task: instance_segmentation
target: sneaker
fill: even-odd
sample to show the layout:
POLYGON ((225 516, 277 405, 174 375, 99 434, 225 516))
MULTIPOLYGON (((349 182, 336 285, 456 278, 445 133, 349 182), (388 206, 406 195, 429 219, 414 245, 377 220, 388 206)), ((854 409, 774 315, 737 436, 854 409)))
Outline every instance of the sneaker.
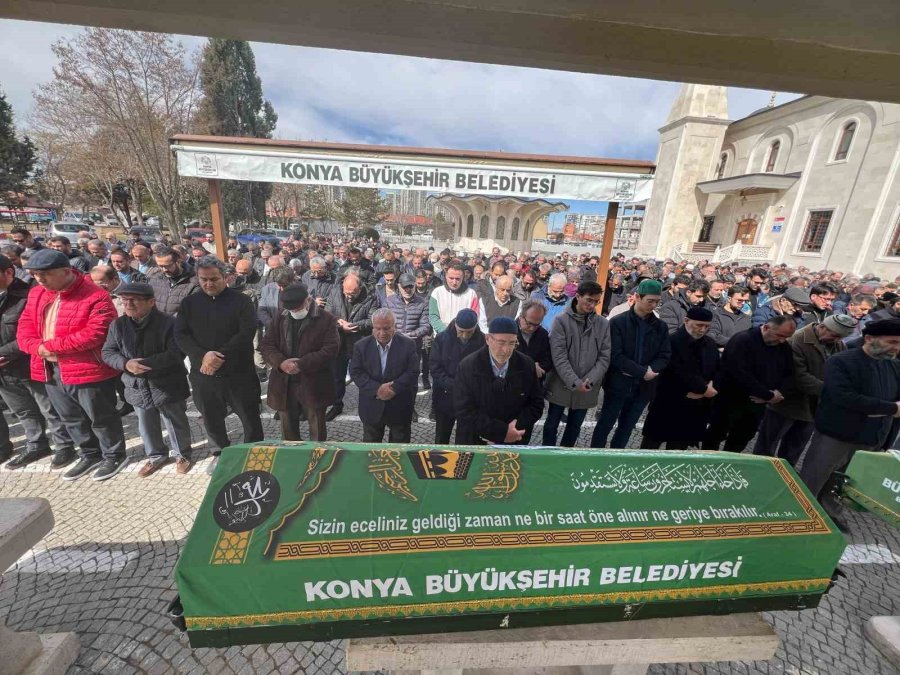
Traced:
POLYGON ((155 460, 147 460, 138 472, 139 477, 144 478, 151 475, 168 463, 169 459, 167 457, 155 460))
POLYGON ((128 458, 125 456, 117 458, 108 458, 101 460, 99 468, 93 473, 93 480, 98 481, 106 480, 111 478, 121 471, 128 462, 128 458))
POLYGON ((339 415, 343 412, 343 403, 334 405, 327 411, 325 419, 327 423, 328 422, 332 421, 339 415))
POLYGON ((59 469, 69 464, 76 459, 77 456, 73 448, 64 448, 53 453, 50 465, 52 469, 59 469))
POLYGON ((188 459, 184 457, 180 457, 176 459, 175 465, 176 473, 180 475, 184 475, 189 471, 192 466, 192 462, 188 459))
POLYGON ((18 469, 45 457, 49 456, 51 453, 49 449, 44 450, 37 450, 22 452, 15 457, 6 464, 6 469, 18 469))
POLYGON ((89 457, 81 457, 77 463, 63 475, 62 479, 66 481, 76 480, 96 467, 102 461, 98 458, 89 457))

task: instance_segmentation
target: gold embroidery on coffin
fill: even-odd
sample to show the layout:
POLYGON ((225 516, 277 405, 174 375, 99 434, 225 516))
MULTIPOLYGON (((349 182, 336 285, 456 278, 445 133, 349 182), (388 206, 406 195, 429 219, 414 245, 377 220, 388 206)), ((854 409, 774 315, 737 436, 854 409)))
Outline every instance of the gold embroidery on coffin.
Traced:
POLYGON ((392 449, 369 450, 369 465, 368 470, 378 485, 393 495, 408 501, 417 502, 418 498, 411 490, 403 469, 400 450, 392 449))
MULTIPOLYGON (((211 561, 212 565, 227 564, 243 564, 253 531, 234 533, 221 530, 214 547, 211 561)), ((255 446, 249 451, 245 460, 243 471, 259 470, 264 471, 271 471, 278 448, 273 446, 255 446)))
POLYGON ((477 484, 465 495, 472 499, 505 499, 510 497, 518 488, 521 471, 521 464, 518 453, 500 452, 489 452, 483 470, 477 484))
POLYGON ((476 611, 531 609, 550 606, 563 608, 566 604, 579 606, 595 602, 620 603, 674 600, 726 595, 732 598, 751 591, 780 592, 792 592, 825 590, 831 582, 830 578, 765 582, 746 584, 722 585, 683 589, 664 589, 648 591, 622 591, 594 594, 576 594, 544 597, 504 598, 368 607, 282 612, 221 617, 185 617, 188 630, 210 629, 256 625, 267 625, 299 620, 313 622, 338 620, 449 614, 476 611))

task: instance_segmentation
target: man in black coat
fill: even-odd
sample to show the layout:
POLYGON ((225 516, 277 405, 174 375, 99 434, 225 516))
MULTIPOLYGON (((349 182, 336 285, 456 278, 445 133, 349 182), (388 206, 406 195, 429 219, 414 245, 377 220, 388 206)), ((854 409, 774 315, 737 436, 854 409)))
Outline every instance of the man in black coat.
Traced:
POLYGON ((553 369, 553 364, 549 333, 541 324, 546 313, 546 307, 542 303, 532 300, 528 300, 522 304, 522 311, 517 320, 518 326, 518 343, 517 350, 530 357, 535 363, 535 370, 540 382, 544 382, 547 374, 553 369))
POLYGON ((667 449, 686 449, 700 444, 705 434, 711 410, 712 399, 718 394, 713 385, 719 362, 718 349, 708 334, 714 314, 707 308, 693 307, 688 310, 683 326, 670 336, 671 358, 668 366, 660 375, 654 400, 650 404, 644 425, 641 449, 659 449, 664 442, 667 449))
MULTIPOLYGON (((16 276, 16 268, 6 257, 0 257, 0 289, 3 293, 0 299, 0 395, 10 411, 21 424, 26 440, 25 449, 5 465, 9 469, 18 469, 51 454, 51 449, 47 437, 48 429, 55 448, 50 466, 54 469, 61 468, 75 460, 74 444, 60 418, 53 408, 47 395, 44 383, 31 380, 30 374, 30 360, 19 348, 16 335, 19 318, 25 306, 30 289, 29 285, 16 276)), ((0 412, 0 463, 10 458, 13 446, 10 440, 9 429, 4 416, 0 412)))
POLYGON ((352 356, 354 347, 357 342, 372 332, 372 316, 378 307, 375 295, 365 285, 357 275, 351 273, 344 277, 342 281, 334 286, 324 308, 336 317, 342 345, 335 361, 335 404, 327 411, 326 421, 333 421, 343 410, 343 399, 346 389, 348 366, 352 356))
POLYGON ((435 417, 435 444, 449 444, 456 418, 454 403, 454 386, 460 362, 466 357, 485 346, 485 337, 478 327, 478 315, 473 309, 463 308, 449 326, 435 338, 430 356, 431 373, 434 385, 433 398, 435 417))
POLYGON ((724 349, 720 370, 714 385, 719 392, 714 404, 709 428, 703 443, 703 449, 717 450, 724 439, 724 451, 741 453, 757 431, 768 404, 777 404, 784 400, 783 392, 793 387, 794 367, 792 349, 787 342, 797 329, 793 316, 774 316, 764 325, 734 335, 724 349))
POLYGON ((686 289, 676 292, 673 301, 667 303, 659 310, 659 318, 667 325, 670 335, 682 326, 687 313, 690 308, 695 306, 704 307, 706 301, 706 297, 710 289, 708 282, 701 279, 694 279, 686 289))
POLYGON ((122 372, 125 400, 134 407, 138 420, 138 429, 143 442, 147 461, 139 471, 139 476, 147 477, 169 462, 169 453, 163 440, 162 423, 166 427, 172 454, 175 458, 177 474, 184 474, 190 469, 191 431, 186 412, 186 401, 190 393, 182 354, 175 341, 174 330, 175 318, 156 310, 153 288, 147 283, 121 284, 116 293, 124 305, 124 315, 113 322, 102 350, 102 358, 106 364, 122 372))
POLYGON ((544 404, 542 392, 532 359, 516 350, 518 329, 515 321, 507 317, 497 317, 490 324, 485 347, 463 359, 459 366, 454 388, 454 405, 457 422, 456 444, 480 445, 486 443, 527 445, 535 423, 542 417, 544 404))
POLYGON ((382 443, 386 426, 389 430, 389 443, 409 443, 411 439, 411 428, 419 371, 419 360, 415 341, 397 332, 395 316, 390 309, 381 308, 372 315, 372 335, 362 339, 355 344, 350 365, 350 376, 359 389, 359 416, 363 424, 363 442, 382 443))
POLYGON ((611 346, 610 364, 604 386, 604 399, 591 440, 591 448, 625 448, 642 413, 654 395, 657 377, 669 363, 671 351, 667 325, 655 316, 654 311, 661 301, 662 287, 658 281, 645 279, 636 287, 637 297, 630 310, 614 317, 610 322, 611 346), (606 440, 615 424, 617 428, 608 446, 606 440))
MULTIPOLYGON (((837 470, 850 460, 855 449, 876 450, 882 448, 891 431, 894 420, 900 416, 900 361, 896 360, 900 352, 900 319, 888 319, 869 322, 863 330, 863 346, 858 349, 850 349, 834 355, 825 362, 824 385, 815 416, 815 431, 800 474, 812 493, 819 496, 833 471, 837 470)), ((822 505, 829 506, 829 500, 824 500, 822 505)))
POLYGON ((205 429, 217 455, 221 449, 230 445, 225 420, 229 406, 237 415, 243 427, 243 443, 261 441, 264 436, 260 416, 260 384, 256 374, 253 358, 253 344, 256 331, 256 316, 251 299, 239 291, 226 287, 225 264, 211 255, 197 261, 197 271, 201 292, 189 295, 182 303, 176 319, 175 335, 178 346, 190 359, 191 371, 189 376, 194 402, 203 417, 205 429))

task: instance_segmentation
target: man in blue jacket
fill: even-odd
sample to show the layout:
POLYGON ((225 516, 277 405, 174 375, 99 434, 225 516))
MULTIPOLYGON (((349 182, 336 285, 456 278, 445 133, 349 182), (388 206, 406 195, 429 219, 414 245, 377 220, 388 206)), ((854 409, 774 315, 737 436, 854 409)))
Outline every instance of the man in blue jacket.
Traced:
MULTIPOLYGON (((856 450, 877 450, 882 448, 890 433, 894 419, 900 417, 900 361, 896 360, 900 352, 900 318, 871 321, 863 330, 864 343, 860 349, 850 349, 835 355, 826 361, 822 394, 815 416, 815 432, 800 475, 813 494, 819 496, 832 473, 846 464, 856 450)), ((829 506, 828 500, 824 500, 822 505, 829 506)))
POLYGON ((671 350, 667 325, 653 313, 661 301, 662 287, 658 281, 645 279, 637 287, 637 297, 631 309, 610 319, 611 358, 604 388, 604 399, 591 441, 592 448, 625 448, 639 418, 653 397, 656 377, 669 363, 671 350), (608 446, 606 442, 614 423, 618 426, 608 446))

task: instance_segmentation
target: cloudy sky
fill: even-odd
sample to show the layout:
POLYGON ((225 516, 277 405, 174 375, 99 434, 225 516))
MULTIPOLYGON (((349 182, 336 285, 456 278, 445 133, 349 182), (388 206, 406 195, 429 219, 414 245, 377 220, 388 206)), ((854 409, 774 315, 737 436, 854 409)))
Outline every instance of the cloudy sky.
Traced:
MULTIPOLYGON (((279 138, 646 159, 655 159, 658 129, 664 122, 679 87, 677 83, 342 51, 253 43, 266 98, 270 99, 279 115, 277 134, 279 138)), ((0 20, 0 85, 13 107, 19 124, 26 127, 32 104, 32 91, 51 78, 55 59, 50 48, 54 40, 74 36, 80 28, 53 24, 0 20)), ((732 120, 766 105, 771 92, 729 88, 729 104, 732 120)), ((189 49, 199 49, 204 41, 193 36, 179 37, 189 49)), ((797 97, 792 94, 778 93, 778 104, 797 97)))

